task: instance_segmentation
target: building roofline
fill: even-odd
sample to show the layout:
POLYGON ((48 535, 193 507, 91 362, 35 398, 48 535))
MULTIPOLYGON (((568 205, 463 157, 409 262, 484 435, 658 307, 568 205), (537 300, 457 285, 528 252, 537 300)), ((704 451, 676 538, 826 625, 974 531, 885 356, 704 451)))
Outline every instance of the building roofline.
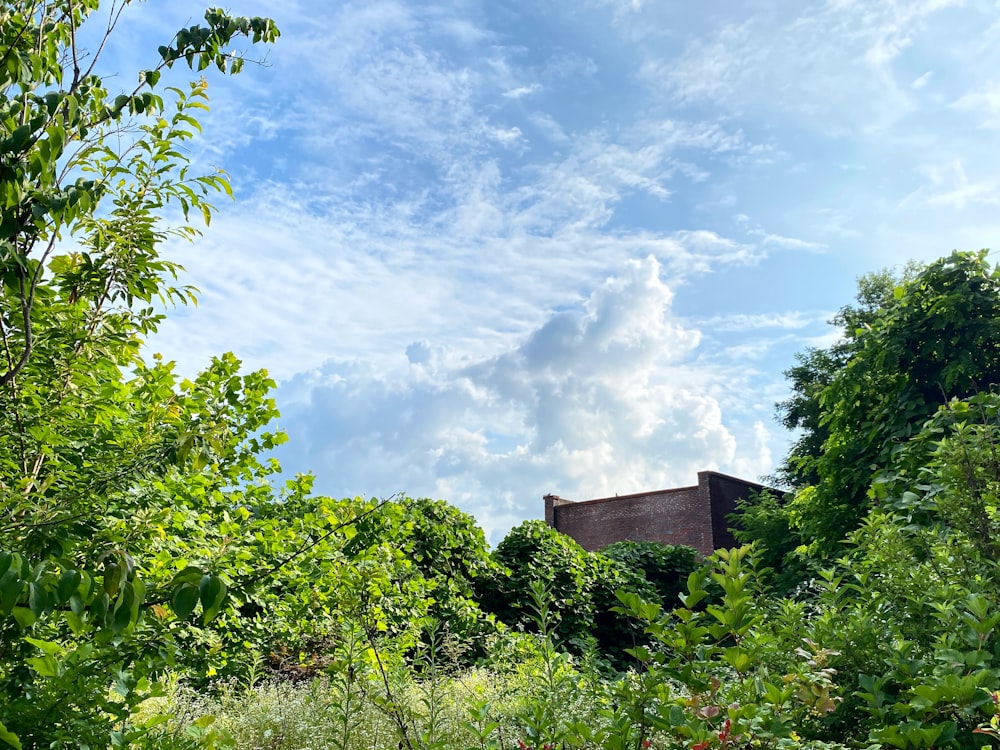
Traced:
POLYGON ((699 484, 682 487, 632 493, 578 501, 571 500, 552 494, 546 495, 544 499, 551 499, 556 501, 556 507, 564 505, 587 505, 654 496, 664 496, 676 493, 687 492, 698 489, 702 476, 718 477, 736 482, 761 490, 784 494, 780 490, 755 482, 750 481, 734 476, 715 471, 698 471, 699 484))
POLYGON ((645 497, 670 494, 690 491, 698 488, 696 484, 688 487, 673 488, 653 491, 645 491, 621 495, 578 501, 574 501, 563 498, 558 498, 564 503, 576 506, 594 504, 645 497))
POLYGON ((738 477, 732 475, 728 475, 717 471, 708 470, 704 471, 698 472, 699 477, 705 475, 718 477, 742 483, 742 484, 773 492, 778 492, 785 494, 776 488, 769 487, 766 485, 756 482, 751 481, 738 477))

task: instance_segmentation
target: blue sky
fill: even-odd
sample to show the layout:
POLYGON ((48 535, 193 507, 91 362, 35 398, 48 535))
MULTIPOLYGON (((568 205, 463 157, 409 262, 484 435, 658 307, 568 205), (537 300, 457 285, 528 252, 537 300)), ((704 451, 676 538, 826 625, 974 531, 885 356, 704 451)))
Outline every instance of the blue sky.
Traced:
MULTIPOLYGON (((287 471, 314 471, 318 491, 336 496, 405 494, 444 498, 476 516, 494 543, 520 519, 541 516, 544 493, 579 499, 694 483, 697 470, 714 469, 754 479, 773 470, 791 438, 772 418, 794 352, 831 341, 827 319, 852 297, 856 277, 864 272, 996 244, 1000 223, 1000 6, 991 0, 840 0, 495 2, 232 1, 233 14, 272 16, 284 34, 265 60, 233 80, 209 79, 213 108, 193 155, 200 164, 228 169, 237 194, 198 242, 169 248, 202 291, 200 307, 174 313, 151 344, 192 374, 214 354, 231 349, 251 368, 266 367, 280 383, 276 395, 291 442, 279 455, 287 471)), ((105 65, 132 72, 149 64, 158 44, 202 15, 200 3, 174 0, 130 7, 105 65)))

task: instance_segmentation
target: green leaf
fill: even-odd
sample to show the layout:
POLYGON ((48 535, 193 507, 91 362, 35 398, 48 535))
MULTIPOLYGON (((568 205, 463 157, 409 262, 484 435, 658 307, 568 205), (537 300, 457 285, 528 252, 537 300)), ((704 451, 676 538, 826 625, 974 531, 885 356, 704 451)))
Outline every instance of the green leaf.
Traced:
POLYGON ((122 633, 129 625, 135 621, 135 593, 130 581, 122 589, 115 606, 112 618, 112 630, 116 633, 122 633))
POLYGON ((752 663, 752 658, 744 649, 737 647, 726 648, 723 654, 725 659, 737 672, 741 673, 746 672, 752 663))
POLYGON ((24 640, 40 649, 46 654, 53 656, 59 656, 66 652, 65 651, 64 647, 58 643, 29 637, 25 637, 24 640))
POLYGON ((217 616, 226 599, 228 591, 227 586, 219 577, 206 575, 202 579, 199 588, 203 612, 202 624, 206 624, 217 616))
POLYGON ((180 619, 185 619, 191 615, 197 605, 199 598, 199 588, 190 583, 183 583, 175 589, 171 598, 171 606, 176 616, 180 619))
POLYGON ((34 612, 30 609, 23 607, 14 607, 12 613, 19 626, 23 629, 28 629, 34 624, 37 618, 34 612))
POLYGON ((86 631, 87 626, 84 620, 78 615, 72 611, 68 611, 64 613, 65 619, 71 630, 76 635, 81 635, 86 631))
POLYGON ((18 570, 12 568, 5 573, 0 578, 0 613, 9 614, 20 598, 24 583, 18 570))
POLYGON ((57 659, 50 655, 46 655, 41 657, 26 658, 26 662, 42 677, 58 677, 60 673, 59 663, 57 659))
POLYGON ((0 741, 4 742, 17 750, 23 750, 22 745, 17 735, 9 731, 4 724, 0 721, 0 741))
POLYGON ((51 594, 44 586, 39 583, 33 582, 29 584, 29 608, 36 616, 40 616, 52 609, 51 598, 51 594))
POLYGON ((56 595, 58 604, 65 604, 83 580, 79 570, 67 570, 62 573, 58 582, 56 595))

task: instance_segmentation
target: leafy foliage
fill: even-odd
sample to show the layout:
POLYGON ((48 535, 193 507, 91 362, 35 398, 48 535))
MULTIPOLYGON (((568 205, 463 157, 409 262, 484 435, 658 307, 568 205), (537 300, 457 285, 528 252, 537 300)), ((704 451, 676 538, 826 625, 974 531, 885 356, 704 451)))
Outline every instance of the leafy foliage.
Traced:
POLYGON ((601 652, 617 663, 627 658, 623 649, 635 644, 642 634, 635 625, 612 609, 618 604, 614 593, 620 589, 641 593, 645 599, 658 600, 655 588, 640 574, 599 553, 587 552, 570 538, 547 526, 543 521, 530 520, 512 529, 496 548, 492 556, 502 569, 483 582, 478 594, 483 608, 511 627, 530 629, 534 626, 536 606, 528 595, 533 586, 543 582, 548 593, 547 612, 554 639, 580 654, 595 644, 601 652))
MULTIPOLYGON (((126 745, 134 737, 126 719, 136 704, 155 690, 154 678, 199 631, 223 612, 231 592, 244 597, 284 531, 262 500, 275 498, 267 479, 278 469, 255 456, 282 438, 263 429, 276 412, 266 392, 273 385, 264 372, 241 376, 232 356, 219 358, 195 381, 179 380, 168 363, 141 361, 138 347, 160 320, 153 303, 190 301, 193 290, 172 285, 180 266, 160 256, 158 247, 168 235, 195 236, 188 217, 212 218, 211 193, 230 193, 225 174, 193 175, 180 145, 201 130, 195 115, 206 108, 206 82, 155 92, 162 73, 179 61, 198 71, 212 65, 225 72, 238 72, 243 60, 228 50, 237 37, 271 43, 279 33, 269 20, 208 12, 203 25, 181 31, 138 76, 136 88, 114 96, 95 72, 100 53, 79 49, 80 29, 99 8, 97 0, 7 3, 0 4, 0 513, 0 735, 8 745, 126 745), (179 208, 183 224, 164 228, 159 215, 171 203, 179 208)), ((111 35, 124 5, 112 5, 106 34, 111 35)), ((288 499, 302 497, 306 484, 291 482, 288 499)))
POLYGON ((846 326, 845 340, 827 351, 812 351, 800 357, 800 365, 789 371, 795 395, 778 407, 786 425, 804 430, 786 462, 783 474, 797 489, 793 500, 783 510, 790 530, 822 557, 835 553, 845 536, 859 525, 871 506, 868 491, 875 476, 891 468, 899 445, 917 433, 925 420, 950 398, 965 398, 1000 384, 1000 273, 988 264, 985 253, 956 253, 921 268, 908 267, 902 281, 888 292, 893 277, 884 274, 862 280, 859 308, 845 308, 837 320, 846 326))
MULTIPOLYGON (((224 747, 233 745, 425 748, 689 748, 886 746, 974 748, 979 736, 1000 737, 1000 547, 1000 289, 1000 274, 981 253, 957 253, 922 268, 862 279, 857 305, 840 311, 845 340, 828 350, 808 352, 790 372, 794 395, 778 409, 786 425, 804 430, 781 475, 796 491, 792 499, 761 499, 746 509, 744 526, 759 547, 719 552, 704 565, 688 550, 627 542, 593 554, 536 520, 515 528, 490 556, 474 520, 439 500, 338 500, 312 496, 310 476, 277 482, 280 466, 263 455, 285 437, 267 426, 277 414, 267 372, 243 373, 233 355, 221 355, 193 380, 178 377, 171 362, 139 357, 140 346, 161 322, 160 305, 194 301, 194 290, 175 284, 180 268, 158 251, 167 236, 195 237, 191 219, 211 220, 211 195, 230 192, 225 174, 194 175, 181 146, 199 132, 208 84, 156 88, 172 66, 238 73, 244 60, 228 50, 235 39, 271 43, 278 32, 267 18, 234 18, 216 9, 161 47, 132 90, 113 95, 95 72, 99 54, 78 49, 79 30, 100 9, 98 0, 0 3, 0 747, 224 747), (763 569, 785 556, 788 540, 813 546, 792 598, 773 595, 763 569), (258 683, 266 664, 279 678, 325 676, 306 687, 258 683), (164 225, 167 210, 177 213, 180 226, 164 225), (171 672, 185 684, 167 694, 171 672)), ((111 4, 109 36, 128 2, 111 4)))
POLYGON ((685 592, 688 576, 702 565, 697 551, 692 548, 678 545, 668 545, 655 542, 626 540, 609 545, 601 549, 600 553, 641 576, 653 586, 660 601, 668 608, 675 604, 680 596, 685 592))

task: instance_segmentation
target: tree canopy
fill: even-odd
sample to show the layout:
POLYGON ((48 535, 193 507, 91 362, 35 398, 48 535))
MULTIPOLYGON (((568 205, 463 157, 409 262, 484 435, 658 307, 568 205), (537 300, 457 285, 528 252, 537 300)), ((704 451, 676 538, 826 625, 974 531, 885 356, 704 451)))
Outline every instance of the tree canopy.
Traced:
MULTIPOLYGON (((988 263, 986 251, 974 253, 960 251, 922 267, 909 265, 900 278, 884 272, 860 279, 857 306, 844 308, 834 322, 843 327, 843 340, 826 350, 809 350, 798 357, 798 364, 787 372, 794 394, 779 405, 779 415, 785 426, 802 432, 778 474, 795 488, 792 500, 774 512, 787 516, 785 524, 796 540, 825 555, 837 551, 846 535, 857 527, 871 506, 870 488, 876 476, 891 469, 902 443, 917 433, 942 404, 991 390, 1000 384, 1000 272, 988 263)), ((760 513, 751 520, 766 526, 760 513)))

